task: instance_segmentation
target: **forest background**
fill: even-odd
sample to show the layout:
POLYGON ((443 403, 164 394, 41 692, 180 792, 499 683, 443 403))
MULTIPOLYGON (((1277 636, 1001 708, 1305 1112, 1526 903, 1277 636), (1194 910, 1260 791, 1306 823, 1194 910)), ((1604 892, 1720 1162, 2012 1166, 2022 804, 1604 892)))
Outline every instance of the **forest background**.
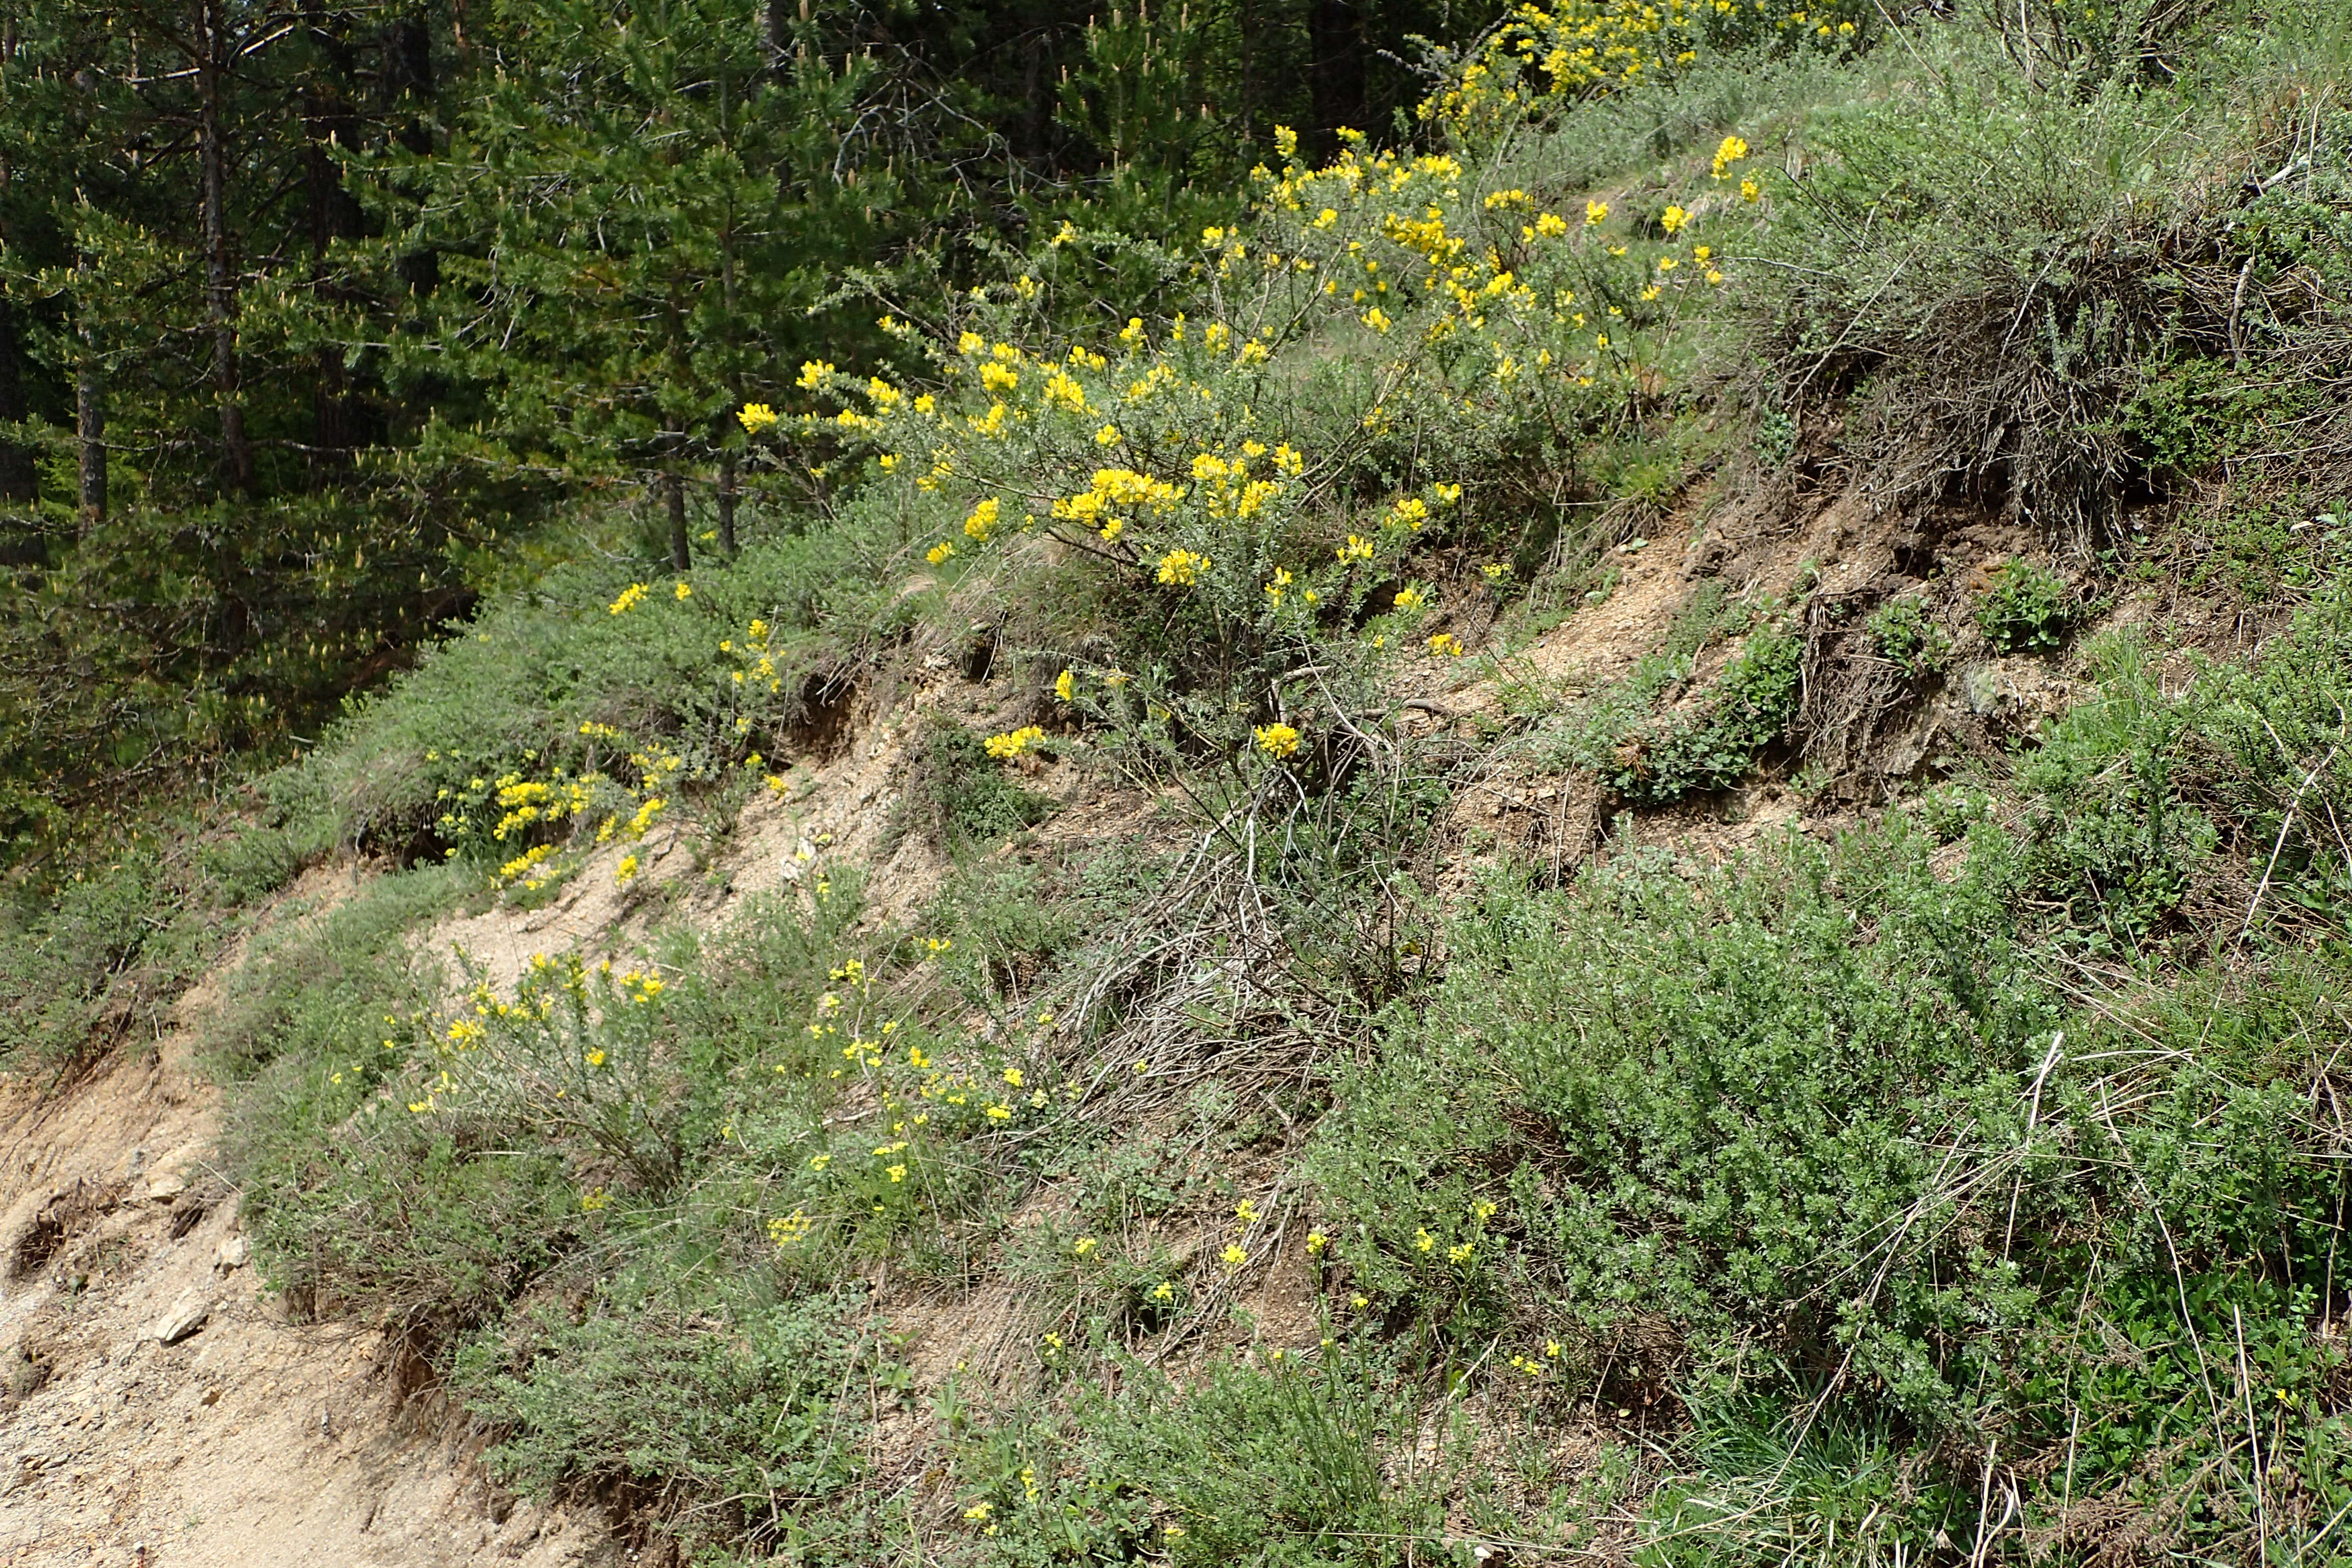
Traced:
MULTIPOLYGON (((574 552, 642 532, 679 568, 814 500, 807 473, 745 473, 735 409, 755 396, 793 407, 798 366, 813 357, 887 365, 877 300, 927 321, 957 288, 996 277, 1067 219, 1156 241, 1234 217, 1278 122, 1326 154, 1342 125, 1392 136, 1427 86, 1415 68, 1436 40, 1472 37, 1497 7, 1409 3, 931 5, 688 0, 636 6, 501 0, 488 5, 68 4, 11 5, 0 27, 0 555, 13 584, 0 618, 0 844, 11 863, 72 838, 129 798, 200 790, 230 756, 282 755, 478 600, 574 552)), ((1165 306, 1179 271, 1145 252, 1129 252, 1097 310, 1165 306)))

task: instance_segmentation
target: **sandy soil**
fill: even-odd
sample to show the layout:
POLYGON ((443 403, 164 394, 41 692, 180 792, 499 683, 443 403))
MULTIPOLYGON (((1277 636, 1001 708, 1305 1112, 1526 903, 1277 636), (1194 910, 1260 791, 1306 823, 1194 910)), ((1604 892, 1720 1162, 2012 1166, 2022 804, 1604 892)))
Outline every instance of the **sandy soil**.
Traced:
MULTIPOLYGON (((294 1324, 257 1279, 232 1193, 208 1163, 217 1130, 218 1091, 191 1068, 196 1026, 217 994, 209 981, 182 1000, 177 1028, 147 1051, 118 1057, 70 1091, 42 1097, 30 1081, 0 1082, 0 1564, 243 1568, 252 1565, 432 1568, 493 1563, 580 1568, 624 1560, 592 1521, 514 1505, 480 1481, 467 1436, 424 1401, 402 1405, 381 1371, 378 1336, 349 1327, 294 1324)), ((320 871, 304 878, 285 901, 318 903, 351 879, 320 871)))

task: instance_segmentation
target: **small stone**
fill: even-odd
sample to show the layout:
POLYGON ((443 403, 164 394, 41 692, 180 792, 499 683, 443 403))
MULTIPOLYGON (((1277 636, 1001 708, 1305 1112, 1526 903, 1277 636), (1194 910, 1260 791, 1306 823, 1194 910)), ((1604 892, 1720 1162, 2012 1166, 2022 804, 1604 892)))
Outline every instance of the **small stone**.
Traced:
POLYGON ((231 1271, 244 1265, 250 1259, 250 1241, 243 1236, 234 1236, 221 1242, 216 1254, 216 1265, 222 1272, 231 1271))
POLYGON ((193 1335, 205 1323, 214 1304, 209 1297, 192 1290, 183 1295, 168 1311, 157 1320, 151 1331, 155 1340, 165 1345, 174 1344, 193 1335))
POLYGON ((150 1183, 146 1189, 146 1196, 152 1200, 163 1200, 176 1197, 186 1189, 187 1183, 177 1173, 167 1173, 150 1183))

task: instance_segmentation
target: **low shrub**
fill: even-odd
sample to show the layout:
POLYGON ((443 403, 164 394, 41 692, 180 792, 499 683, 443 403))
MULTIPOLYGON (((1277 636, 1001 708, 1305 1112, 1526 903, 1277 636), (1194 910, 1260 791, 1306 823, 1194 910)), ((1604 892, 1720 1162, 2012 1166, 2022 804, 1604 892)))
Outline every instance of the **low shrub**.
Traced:
POLYGON ((1990 644, 2000 652, 2039 652, 2059 647, 2080 611, 2064 581, 2031 561, 2009 560, 1995 568, 1990 584, 1977 603, 1977 622, 1990 644))

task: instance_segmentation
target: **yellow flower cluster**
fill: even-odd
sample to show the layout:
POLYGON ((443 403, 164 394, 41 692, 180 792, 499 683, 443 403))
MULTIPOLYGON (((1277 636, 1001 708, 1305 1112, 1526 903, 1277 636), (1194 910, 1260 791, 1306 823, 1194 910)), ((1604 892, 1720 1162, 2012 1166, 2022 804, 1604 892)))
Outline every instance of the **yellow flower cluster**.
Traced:
POLYGON ((1697 5, 1688 0, 1555 0, 1549 6, 1523 3, 1490 35, 1484 48, 1445 89, 1421 105, 1421 116, 1463 129, 1493 125, 1507 111, 1592 97, 1666 71, 1688 59, 1697 5))
POLYGON ((1595 97, 1645 80, 1669 76, 1696 58, 1700 46, 1736 47, 1774 35, 1835 50, 1858 41, 1858 22, 1873 13, 1873 0, 1811 0, 1793 7, 1769 0, 1550 0, 1520 5, 1487 38, 1484 47, 1444 88, 1420 105, 1420 115, 1462 132, 1492 132, 1512 116, 1595 97))
POLYGON ((1299 731, 1286 723, 1276 722, 1272 724, 1255 727, 1253 732, 1257 747, 1272 759, 1283 760, 1294 757, 1300 748, 1301 739, 1299 731))
POLYGON ((1039 726, 1028 725, 1003 733, 988 737, 983 744, 989 756, 1001 760, 1008 760, 1018 756, 1045 741, 1045 733, 1039 726))
POLYGON ((1198 582, 1202 574, 1210 569, 1212 563, 1206 556, 1180 547, 1167 552, 1158 563, 1157 580, 1163 585, 1190 586, 1198 582))
POLYGON ((1155 517, 1168 515, 1182 499, 1185 491, 1170 482, 1125 468, 1095 469, 1087 489, 1054 500, 1051 510, 1053 518, 1097 531, 1105 541, 1116 540, 1129 520, 1142 510, 1155 517))

